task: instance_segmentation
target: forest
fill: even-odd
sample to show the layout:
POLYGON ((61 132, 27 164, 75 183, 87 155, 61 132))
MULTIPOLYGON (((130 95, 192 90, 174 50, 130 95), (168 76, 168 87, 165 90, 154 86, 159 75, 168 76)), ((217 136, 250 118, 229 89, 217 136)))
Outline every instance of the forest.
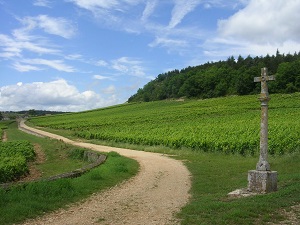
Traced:
POLYGON ((254 77, 260 76, 262 67, 267 67, 270 75, 276 75, 276 80, 268 83, 270 93, 292 93, 300 91, 300 52, 292 54, 280 54, 278 49, 275 55, 258 56, 254 57, 249 56, 245 58, 240 56, 236 59, 232 56, 224 61, 212 62, 208 62, 202 65, 191 67, 190 66, 181 70, 174 70, 166 73, 160 74, 154 79, 138 90, 136 94, 132 95, 127 102, 138 102, 143 101, 145 102, 168 99, 189 98, 209 98, 233 95, 243 95, 256 94, 260 92, 260 83, 254 83, 254 77))

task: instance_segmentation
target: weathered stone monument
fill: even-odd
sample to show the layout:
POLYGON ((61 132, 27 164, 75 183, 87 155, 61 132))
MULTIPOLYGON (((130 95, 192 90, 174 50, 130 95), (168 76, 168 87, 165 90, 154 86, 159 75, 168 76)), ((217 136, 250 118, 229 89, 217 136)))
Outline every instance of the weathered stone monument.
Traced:
POLYGON ((277 190, 277 171, 270 171, 270 165, 268 162, 268 103, 270 99, 268 91, 267 81, 275 80, 275 76, 268 76, 268 72, 267 68, 261 68, 261 77, 255 77, 253 82, 261 82, 261 93, 259 99, 261 103, 261 120, 260 143, 260 153, 259 160, 256 166, 256 170, 252 170, 248 171, 248 191, 252 192, 261 193, 267 193, 272 192, 277 190))

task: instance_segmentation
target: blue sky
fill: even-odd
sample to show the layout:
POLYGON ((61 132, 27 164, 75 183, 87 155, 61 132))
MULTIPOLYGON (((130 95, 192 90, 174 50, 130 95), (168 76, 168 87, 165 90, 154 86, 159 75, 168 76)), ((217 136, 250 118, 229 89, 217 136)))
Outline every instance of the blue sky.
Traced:
POLYGON ((25 0, 0 0, 0 111, 34 109, 68 111, 79 111, 97 108, 123 103, 140 88, 160 74, 168 71, 202 64, 208 61, 217 61, 226 59, 230 56, 258 56, 276 53, 277 48, 282 53, 292 53, 300 51, 300 0, 274 0, 270 1, 260 0, 25 0))

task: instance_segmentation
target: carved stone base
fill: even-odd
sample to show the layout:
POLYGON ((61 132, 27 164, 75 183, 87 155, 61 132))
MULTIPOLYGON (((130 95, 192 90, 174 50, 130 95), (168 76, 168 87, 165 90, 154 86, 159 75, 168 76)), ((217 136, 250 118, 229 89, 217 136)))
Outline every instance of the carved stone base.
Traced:
POLYGON ((277 171, 265 171, 251 170, 249 171, 248 172, 248 191, 252 192, 261 193, 267 193, 277 191, 277 171))

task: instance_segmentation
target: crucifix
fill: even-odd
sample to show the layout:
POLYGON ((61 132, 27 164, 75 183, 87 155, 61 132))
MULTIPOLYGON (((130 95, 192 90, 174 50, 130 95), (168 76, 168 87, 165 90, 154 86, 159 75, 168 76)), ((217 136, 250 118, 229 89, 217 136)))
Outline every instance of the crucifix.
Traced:
POLYGON ((267 160, 268 158, 268 103, 270 99, 268 91, 267 81, 270 81, 275 80, 275 76, 268 76, 268 72, 267 68, 262 68, 261 71, 261 77, 256 77, 254 78, 254 82, 261 82, 261 92, 259 100, 261 101, 261 121, 260 142, 260 154, 259 161, 256 166, 256 170, 261 171, 270 171, 270 166, 267 160))
POLYGON ((272 192, 277 190, 277 171, 270 171, 270 165, 267 160, 268 160, 268 103, 270 99, 268 91, 267 81, 275 80, 275 76, 268 76, 268 72, 267 68, 261 68, 261 77, 255 77, 253 82, 261 82, 261 93, 259 99, 261 103, 261 120, 260 143, 260 155, 259 160, 256 166, 256 170, 252 170, 248 171, 248 186, 247 190, 251 192, 263 193, 267 193, 272 192))

